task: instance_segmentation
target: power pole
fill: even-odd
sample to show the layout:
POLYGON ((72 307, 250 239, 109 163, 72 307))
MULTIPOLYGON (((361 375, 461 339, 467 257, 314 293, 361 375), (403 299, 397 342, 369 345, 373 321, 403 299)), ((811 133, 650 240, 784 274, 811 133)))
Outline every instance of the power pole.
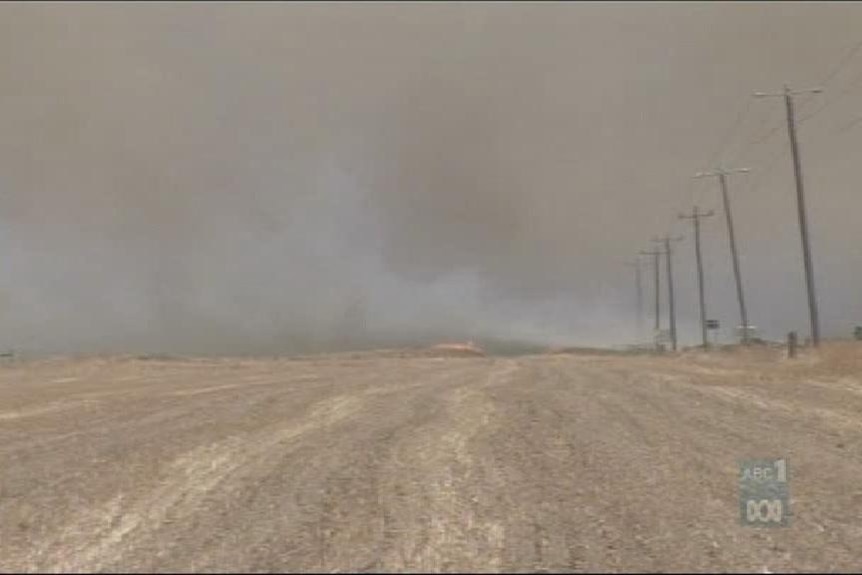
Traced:
POLYGON ((729 196, 727 189, 726 176, 730 174, 750 172, 749 168, 729 169, 721 167, 712 172, 703 172, 696 174, 694 178, 717 176, 719 180, 727 226, 738 302, 740 311, 742 330, 742 342, 746 345, 749 341, 749 327, 738 256, 729 196))
POLYGON ((637 310, 636 327, 636 337, 639 341, 643 334, 643 298, 641 261, 639 258, 627 264, 635 269, 636 295, 636 306, 637 310))
POLYGON ((683 237, 671 238, 668 234, 662 238, 657 238, 652 241, 664 244, 664 251, 659 253, 663 253, 666 257, 666 265, 668 289, 669 307, 669 314, 670 334, 673 352, 677 350, 677 337, 676 326, 675 307, 674 290, 672 268, 672 259, 671 242, 681 241, 683 237))
POLYGON ((713 211, 705 212, 699 211, 698 206, 693 206, 691 215, 680 214, 678 218, 692 220, 695 238, 695 245, 698 285, 699 292, 700 314, 702 337, 702 344, 705 351, 708 347, 706 320, 705 296, 700 237, 700 218, 709 217, 713 215, 713 211))
POLYGON ((655 297, 654 314, 655 312, 654 328, 657 336, 660 329, 660 257, 662 252, 658 250, 653 250, 651 251, 640 251, 640 255, 652 255, 654 259, 654 293, 655 297))
POLYGON ((820 337, 818 313, 807 225, 807 218, 804 197, 803 179, 798 147, 794 114, 793 96, 804 93, 822 93, 822 88, 800 91, 792 91, 786 84, 782 93, 773 94, 761 93, 755 93, 754 97, 770 97, 783 96, 785 102, 788 131, 791 149, 796 186, 798 215, 802 245, 808 301, 812 345, 815 347, 819 346, 820 337))

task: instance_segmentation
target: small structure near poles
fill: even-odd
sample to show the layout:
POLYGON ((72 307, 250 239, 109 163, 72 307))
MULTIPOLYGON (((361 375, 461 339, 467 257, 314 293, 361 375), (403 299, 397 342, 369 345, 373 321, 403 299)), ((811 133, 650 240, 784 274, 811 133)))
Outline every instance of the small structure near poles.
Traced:
POLYGON ((744 326, 741 325, 736 327, 736 332, 737 336, 743 344, 748 343, 755 341, 759 341, 757 335, 757 327, 752 325, 744 326))
POLYGON ((787 341, 787 348, 788 358, 795 358, 797 353, 797 335, 795 331, 788 332, 787 341))
POLYGON ((658 329, 654 331, 654 338, 653 336, 656 351, 663 353, 666 349, 667 344, 670 342, 671 338, 670 331, 665 329, 658 329))
POLYGON ((713 333, 713 345, 716 346, 717 344, 717 335, 720 328, 720 324, 719 320, 713 319, 707 319, 705 323, 706 330, 707 330, 713 333))

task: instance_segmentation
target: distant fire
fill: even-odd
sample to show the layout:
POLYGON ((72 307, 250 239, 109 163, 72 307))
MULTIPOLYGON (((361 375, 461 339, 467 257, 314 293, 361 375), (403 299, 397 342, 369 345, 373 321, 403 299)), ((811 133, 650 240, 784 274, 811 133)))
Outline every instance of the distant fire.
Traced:
POLYGON ((442 343, 432 346, 431 350, 438 351, 455 352, 460 354, 469 355, 485 355, 484 350, 471 341, 469 342, 463 342, 457 343, 453 342, 447 343, 442 343))

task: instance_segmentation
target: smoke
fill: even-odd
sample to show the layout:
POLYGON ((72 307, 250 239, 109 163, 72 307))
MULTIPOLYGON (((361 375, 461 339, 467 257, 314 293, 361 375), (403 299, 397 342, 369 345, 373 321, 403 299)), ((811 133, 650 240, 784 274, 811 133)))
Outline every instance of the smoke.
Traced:
MULTIPOLYGON (((11 4, 0 6, 0 255, 0 347, 39 352, 287 353, 422 343, 444 339, 510 339, 548 345, 610 345, 632 341, 634 286, 626 262, 690 203, 689 180, 732 121, 740 102, 752 89, 775 89, 785 80, 814 83, 851 42, 861 15, 857 7, 654 5, 263 5, 11 4), (828 43, 800 43, 829 29, 828 43), (720 27, 737 34, 729 44, 720 27)), ((737 199, 740 237, 754 320, 772 335, 805 325, 792 206, 781 169, 755 197, 737 199)), ((860 308, 854 290, 862 276, 850 266, 856 224, 841 218, 861 203, 851 191, 850 167, 808 141, 803 130, 803 152, 812 166, 809 188, 829 191, 830 201, 811 202, 826 332, 844 333, 860 308)), ((735 302, 719 218, 713 218, 704 235, 712 314, 732 326, 735 302)), ((695 339, 697 314, 689 245, 679 245, 677 271, 682 336, 695 339)), ((706 188, 698 188, 706 204, 715 199, 706 188)))

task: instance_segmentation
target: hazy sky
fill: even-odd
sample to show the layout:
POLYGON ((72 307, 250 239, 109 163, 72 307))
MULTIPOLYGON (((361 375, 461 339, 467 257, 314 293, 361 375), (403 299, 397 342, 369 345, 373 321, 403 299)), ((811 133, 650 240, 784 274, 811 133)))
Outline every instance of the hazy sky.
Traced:
MULTIPOLYGON (((750 92, 827 84, 823 95, 798 99, 800 117, 826 106, 799 128, 824 336, 847 336, 862 319, 862 182, 857 169, 862 153, 862 119, 862 50, 836 68, 862 38, 862 5, 851 3, 686 3, 434 4, 202 3, 0 3, 0 347, 39 352, 158 351, 185 353, 273 353, 409 342, 428 337, 515 337, 547 343, 617 344, 634 339, 634 284, 626 262, 656 234, 684 233, 675 260, 681 338, 691 344, 698 338, 693 248, 689 226, 674 217, 697 201, 705 208, 721 208, 716 181, 689 178, 719 160, 755 169, 730 181, 751 321, 777 339, 790 329, 808 332, 798 226, 782 100, 752 100, 750 92)), ((703 227, 709 315, 736 326, 736 305, 723 216, 720 210, 703 227)))

